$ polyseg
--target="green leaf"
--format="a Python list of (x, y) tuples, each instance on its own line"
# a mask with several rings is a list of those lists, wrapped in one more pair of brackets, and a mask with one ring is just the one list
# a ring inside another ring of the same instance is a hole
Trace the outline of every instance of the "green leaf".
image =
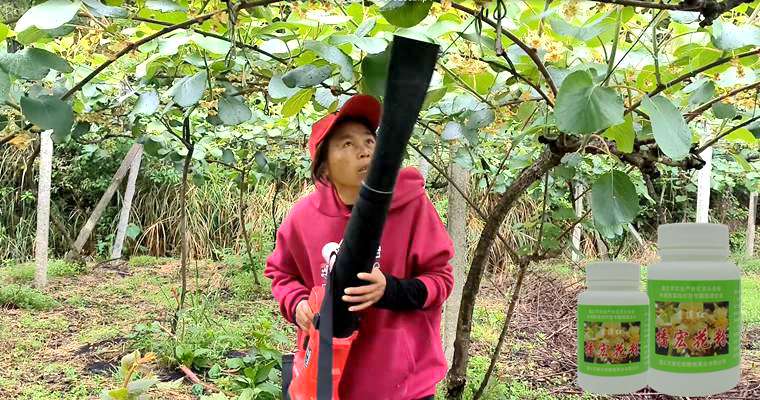
[(633, 146), (635, 138), (635, 132), (633, 126), (632, 114), (626, 115), (623, 123), (610, 127), (605, 131), (604, 136), (615, 141), (617, 146), (622, 152), (627, 153), (633, 152)]
[(406, 28), (411, 28), (426, 18), (434, 1), (422, 0), (390, 0), (385, 5), (380, 8), (380, 12), (387, 21), (396, 26)]
[(277, 362), (273, 360), (265, 364), (260, 366), (257, 371), (254, 382), (258, 384), (259, 383), (263, 382), (267, 379), (270, 372), (274, 366)]
[(311, 64), (307, 64), (290, 71), (282, 76), (282, 81), (287, 87), (292, 88), (296, 87), (301, 88), (305, 88), (315, 86), (330, 77), (333, 67), (331, 66), (327, 66), (317, 67)]
[(608, 23), (604, 23), (607, 17), (601, 17), (590, 23), (588, 23), (582, 26), (575, 26), (558, 17), (554, 17), (549, 20), (552, 30), (558, 34), (575, 38), (585, 42), (596, 37), (615, 25)]
[(4, 70), (0, 69), (0, 103), (4, 102), (8, 97), (9, 90), (11, 85), (9, 75)]
[(719, 102), (711, 105), (711, 109), (716, 118), (721, 119), (733, 119), (737, 114), (737, 110), (735, 106), (725, 103)]
[(268, 87), (268, 91), (270, 96), (274, 99), (289, 98), (298, 93), (299, 89), (297, 88), (291, 88), (285, 85), (283, 81), (281, 75), (274, 75), (270, 80)]
[(286, 118), (294, 115), (298, 113), (311, 99), (315, 91), (312, 87), (307, 89), (303, 89), (295, 95), (287, 100), (284, 104), (282, 110), (282, 116)]
[(228, 41), (212, 37), (205, 36), (198, 33), (195, 33), (189, 38), (200, 47), (206, 50), (211, 53), (218, 54), (227, 54), (231, 47), (231, 43)]
[(147, 392), (152, 386), (156, 385), (159, 381), (156, 379), (139, 379), (129, 383), (127, 386), (127, 389), (130, 396), (139, 396)]
[(129, 400), (129, 393), (127, 388), (118, 388), (120, 389), (115, 389), (107, 392), (111, 399), (116, 400)]
[(81, 1), (77, 0), (72, 2), (68, 0), (49, 0), (45, 2), (34, 6), (25, 12), (17, 22), (14, 31), (20, 33), (31, 27), (35, 27), (42, 30), (53, 29), (58, 27), (68, 22), (75, 16), (81, 5)]
[(320, 106), (327, 109), (337, 100), (337, 97), (332, 94), (331, 90), (323, 87), (317, 87), (315, 94), (315, 99), (317, 103)]
[(140, 94), (134, 109), (131, 113), (138, 115), (150, 115), (154, 113), (158, 108), (160, 103), (159, 97), (157, 92), (153, 91), (150, 91)]
[(23, 96), (20, 101), (23, 115), (31, 122), (44, 130), (53, 129), (54, 131), (53, 139), (57, 142), (62, 142), (66, 140), (70, 134), (74, 119), (74, 115), (71, 105), (54, 96), (41, 96), (35, 99), (27, 96)]
[(715, 91), (715, 83), (711, 80), (706, 81), (698, 87), (690, 94), (689, 99), (689, 104), (694, 105), (698, 104), (702, 104), (708, 101), (714, 97)]
[(245, 364), (241, 358), (235, 357), (237, 358), (229, 358), (226, 360), (226, 364), (227, 368), (232, 369), (239, 369), (244, 368)]
[(434, 104), (441, 100), (447, 91), (447, 87), (441, 87), (443, 88), (434, 89), (427, 92), (425, 99), (422, 106), (422, 110), (426, 110)]
[(368, 37), (361, 37), (353, 39), (352, 43), (359, 48), (365, 52), (369, 54), (375, 54), (379, 53), (383, 51), (387, 48), (388, 43), (384, 39), (380, 38)]
[(733, 157), (742, 168), (745, 172), (752, 172), (754, 169), (750, 163), (743, 157), (742, 156), (737, 154), (732, 154)]
[(722, 50), (733, 50), (752, 45), (756, 46), (760, 45), (760, 27), (752, 25), (747, 25), (737, 26), (731, 23), (722, 21), (719, 19), (713, 22), (712, 33), (712, 41), (715, 46)]
[(495, 114), (493, 110), (489, 108), (480, 110), (471, 113), (465, 125), (465, 130), (478, 130), (483, 128), (491, 124), (495, 119)]
[(237, 399), (238, 400), (254, 400), (256, 397), (256, 393), (253, 389), (249, 388), (247, 388), (242, 391)]
[(361, 64), (362, 76), (362, 83), (363, 92), (379, 98), (383, 97), (385, 92), (390, 52), (391, 50), (387, 49), (381, 53), (365, 56)]
[(163, 12), (180, 11), (186, 11), (187, 8), (179, 4), (175, 1), (171, 0), (146, 0), (145, 4), (147, 8)]
[(376, 23), (376, 18), (372, 17), (374, 18), (369, 18), (365, 20), (362, 24), (358, 26), (354, 34), (358, 37), (363, 37), (370, 33), (373, 28), (375, 27)]
[(207, 85), (207, 74), (205, 70), (192, 76), (182, 78), (170, 91), (175, 102), (182, 107), (189, 107), (197, 103), (202, 98)]
[(225, 96), (220, 99), (218, 106), (220, 118), (225, 125), (237, 125), (251, 119), (252, 113), (248, 106), (241, 100), (237, 98)]
[(648, 95), (643, 98), (640, 109), (648, 115), (650, 119), (655, 140), (661, 150), (666, 155), (674, 160), (682, 160), (688, 153), (691, 145), (692, 137), (691, 133), (680, 111), (665, 97), (659, 95), (650, 99)]
[(53, 53), (43, 49), (29, 47), (17, 53), (12, 53), (0, 54), (0, 68), (13, 75), (29, 80), (39, 80), (45, 78), (51, 68), (64, 73), (72, 72), (73, 70), (69, 63)]
[(602, 227), (616, 227), (630, 223), (639, 214), (639, 201), (635, 186), (630, 180), (627, 174), (620, 171), (614, 171), (599, 176), (592, 186), (592, 212), (595, 225)]
[(225, 149), (223, 152), (222, 157), (222, 161), (226, 164), (234, 166), (236, 163), (236, 159), (234, 153), (229, 149)]
[(613, 89), (595, 85), (589, 72), (584, 70), (574, 72), (567, 76), (560, 87), (556, 102), (555, 113), (558, 128), (563, 132), (587, 134), (595, 132), (624, 122), (624, 106), (621, 98)]
[(464, 129), (461, 124), (454, 121), (449, 121), (444, 127), (441, 133), (441, 139), (445, 141), (449, 141), (458, 140), (462, 138)]
[(338, 48), (318, 41), (309, 40), (304, 42), (304, 48), (313, 51), (329, 62), (338, 65), (341, 71), (341, 75), (345, 81), (349, 81), (353, 80), (354, 74), (351, 59)]
[(104, 5), (101, 2), (101, 0), (83, 0), (83, 2), (88, 9), (94, 16), (99, 17), (105, 17), (126, 18), (128, 14), (127, 10), (123, 8)]
[(10, 28), (6, 25), (2, 23), (0, 23), (0, 42), (5, 40), (7, 38), (10, 31)]
[(134, 223), (130, 223), (127, 227), (126, 232), (126, 236), (132, 239), (132, 240), (136, 240), (141, 231), (141, 228), (135, 224)]
[(732, 132), (722, 139), (729, 142), (743, 142), (748, 144), (753, 145), (757, 142), (756, 136), (748, 129), (744, 128), (740, 128)]

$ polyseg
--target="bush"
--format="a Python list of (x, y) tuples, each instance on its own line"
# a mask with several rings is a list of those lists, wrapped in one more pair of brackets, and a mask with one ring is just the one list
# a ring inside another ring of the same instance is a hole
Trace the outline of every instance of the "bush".
[(51, 297), (35, 289), (26, 286), (14, 284), (0, 286), (0, 306), (5, 307), (39, 310), (48, 310), (58, 306), (58, 302)]

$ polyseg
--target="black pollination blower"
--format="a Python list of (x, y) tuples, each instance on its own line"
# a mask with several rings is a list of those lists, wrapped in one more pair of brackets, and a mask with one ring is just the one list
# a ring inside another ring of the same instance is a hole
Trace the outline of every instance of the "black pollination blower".
[(345, 288), (367, 284), (356, 276), (360, 272), (371, 272), (376, 256), (396, 181), (406, 148), (426, 95), (438, 56), (439, 46), (432, 43), (394, 35), (388, 68), (382, 115), (374, 152), (366, 179), (363, 183), (346, 228), (342, 242), (324, 288), (320, 286), (313, 288), (309, 300), (312, 310), (316, 310), (314, 321), (303, 343), (299, 343), (296, 355), (283, 355), (283, 393), (286, 400), (337, 400), (339, 382), (352, 343), (358, 334), (359, 319), (341, 298)]

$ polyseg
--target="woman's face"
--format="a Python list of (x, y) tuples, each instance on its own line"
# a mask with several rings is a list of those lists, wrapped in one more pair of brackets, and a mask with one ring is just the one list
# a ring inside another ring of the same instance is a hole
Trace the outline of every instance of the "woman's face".
[(327, 155), (326, 160), (327, 174), (332, 183), (337, 187), (360, 187), (362, 180), (366, 178), (367, 173), (375, 145), (375, 135), (363, 124), (352, 121), (348, 121), (339, 124), (334, 129), (327, 142)]

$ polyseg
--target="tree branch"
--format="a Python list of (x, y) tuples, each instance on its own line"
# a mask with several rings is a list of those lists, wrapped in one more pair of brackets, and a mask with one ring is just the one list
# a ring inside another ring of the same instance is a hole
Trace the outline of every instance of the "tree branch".
[[(654, 90), (647, 94), (647, 96), (652, 97), (669, 88), (681, 82), (694, 77), (700, 73), (735, 59), (738, 59), (760, 54), (760, 48), (759, 48), (733, 56), (729, 56), (721, 58), (711, 63), (684, 74), (664, 84), (657, 86)], [(629, 112), (639, 107), (641, 103), (641, 99), (640, 99), (629, 107), (627, 111)]]
[(710, 26), (712, 22), (723, 14), (743, 3), (752, 3), (753, 0), (727, 0), (723, 1), (711, 0), (684, 0), (676, 4), (656, 2), (640, 0), (591, 0), (599, 3), (614, 4), (637, 7), (654, 9), (684, 11), (698, 11), (704, 19), (700, 23), (701, 27)]
[[(502, 34), (506, 36), (526, 53), (536, 65), (541, 74), (543, 75), (553, 95), (556, 97), (557, 89), (550, 74), (538, 56), (537, 52), (534, 48), (530, 47), (512, 33), (507, 30), (501, 30)], [(452, 1), (451, 6), (456, 9), (464, 12), (482, 20), (483, 21), (495, 29), (497, 28), (497, 23), (491, 19), (486, 17), (480, 17), (480, 13), (475, 10), (454, 2)], [(436, 1), (441, 2), (441, 0)]]
[(715, 137), (696, 150), (696, 153), (700, 153), (717, 142), (719, 140), (733, 132), (746, 126), (750, 124), (755, 121), (760, 120), (760, 115), (755, 117), (754, 117), (747, 120), (742, 123), (732, 127), (726, 130)]
[(685, 119), (688, 123), (712, 106), (712, 105), (725, 99), (733, 96), (744, 91), (750, 90), (757, 87), (760, 87), (760, 81), (759, 81), (752, 84), (742, 87), (736, 89), (724, 95), (711, 100), (692, 111), (686, 114), (689, 116)]
[[(259, 46), (234, 41), (234, 45), (240, 47), (252, 50), (278, 61), (279, 62), (285, 64), (289, 62), (285, 59), (274, 55), (258, 47)], [(218, 39), (233, 43), (228, 37), (210, 32), (197, 29), (192, 30), (201, 35)], [(163, 21), (140, 17), (136, 17), (131, 17), (131, 19), (148, 23), (167, 26), (171, 26), (173, 24)]]
[[(84, 85), (93, 79), (101, 72), (120, 58), (137, 48), (161, 36), (173, 31), (186, 28), (193, 25), (201, 23), (219, 14), (227, 13), (228, 9), (223, 9), (208, 13), (180, 23), (169, 26), (128, 45), (121, 50), (112, 58), (100, 65), (81, 81), (64, 94), (60, 99), (65, 100), (82, 88)], [(258, 0), (253, 2), (240, 4), (236, 9), (239, 10), (268, 5), (283, 0)]]
[(522, 196), (528, 188), (545, 174), (560, 163), (564, 154), (576, 151), (580, 145), (580, 140), (561, 134), (557, 139), (542, 141), (549, 145), (532, 165), (522, 170), (511, 184), (509, 188), (501, 197), (497, 205), (490, 214), (476, 247), (471, 265), (464, 285), (454, 346), (455, 351), (447, 385), (447, 396), (451, 398), (461, 398), (465, 388), (467, 366), (469, 357), (470, 337), (472, 329), (472, 320), (475, 303), (487, 259), (499, 228), (518, 198)]
[[(472, 200), (464, 192), (445, 171), (426, 155), (417, 146), (412, 143), (408, 144), (447, 180), (450, 185), (459, 193), (468, 204), (478, 215), (483, 221), (488, 221), (488, 217), (482, 209)], [(504, 238), (502, 234), (497, 232), (497, 236), (503, 243), (513, 262), (518, 263), (519, 257), (514, 249), (513, 250), (506, 238)], [(428, 128), (426, 124), (419, 122), (422, 125)]]

